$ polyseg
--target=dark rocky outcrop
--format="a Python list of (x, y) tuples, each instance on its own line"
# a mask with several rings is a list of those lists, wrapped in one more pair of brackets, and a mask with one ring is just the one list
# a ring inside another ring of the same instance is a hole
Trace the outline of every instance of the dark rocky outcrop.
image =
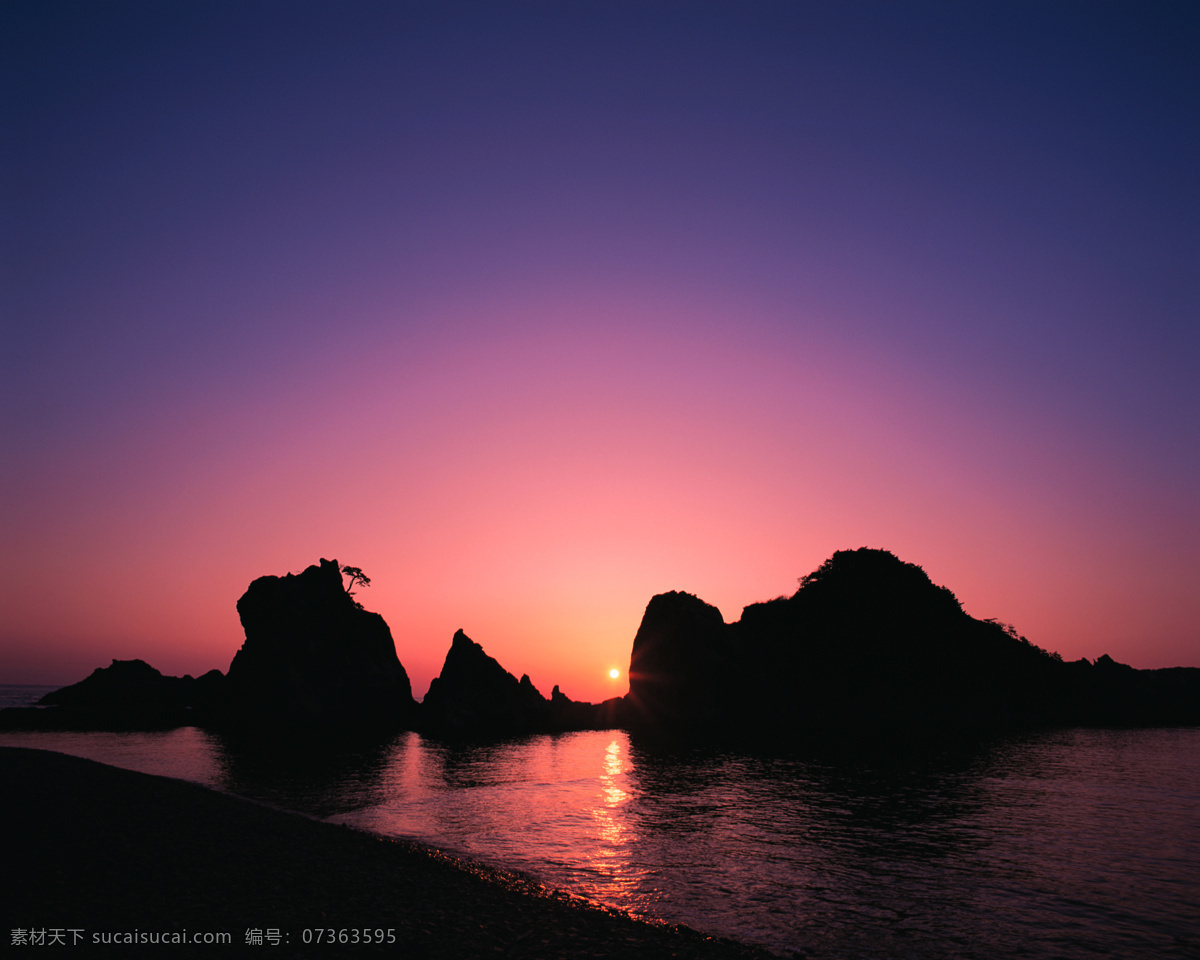
[(527, 674), (518, 680), (460, 629), (455, 633), (440, 675), (433, 680), (420, 708), (420, 726), (423, 730), (447, 736), (477, 735), (496, 736), (542, 731), (550, 727), (551, 703), (534, 687)]
[(224, 676), (215, 669), (198, 678), (165, 676), (142, 660), (114, 660), (109, 667), (97, 669), (82, 681), (47, 694), (37, 703), (42, 709), (5, 710), (0, 718), (0, 727), (7, 729), (86, 729), (107, 730), (164, 729), (201, 722), (210, 714), (213, 705), (223, 694)]
[(634, 643), (630, 667), (629, 723), (642, 730), (789, 740), (847, 738), (855, 740), (937, 738), (1044, 724), (1131, 724), (1200, 723), (1200, 670), (1138, 671), (1103, 657), (1095, 663), (1069, 664), (1031, 644), (1006, 625), (968, 616), (950, 590), (933, 584), (919, 566), (903, 562), (887, 551), (865, 548), (837, 553), (804, 579), (794, 595), (748, 606), (737, 623), (725, 624), (716, 609), (685, 593), (662, 594), (651, 599)]
[(740, 663), (750, 665), (750, 675), (740, 687), (739, 714), (752, 716), (757, 725), (809, 734), (864, 736), (945, 733), (1051, 720), (1049, 694), (1056, 662), (1053, 657), (1012, 635), (1002, 625), (969, 617), (949, 589), (934, 585), (919, 566), (901, 561), (887, 551), (866, 549), (838, 552), (803, 580), (794, 596), (748, 607), (730, 633)]
[(653, 597), (647, 607), (633, 643), (629, 673), (630, 690), (627, 699), (630, 718), (635, 724), (672, 726), (707, 727), (721, 721), (726, 711), (734, 651), (729, 641), (728, 631), (719, 610), (688, 593), (671, 592)]
[(1162, 669), (1140, 670), (1117, 662), (1107, 655), (1103, 655), (1093, 662), (1083, 659), (1062, 665), (1063, 680), (1058, 691), (1061, 702), (1061, 712), (1074, 724), (1089, 726), (1180, 726), (1200, 724), (1200, 668), (1175, 667)]
[(552, 689), (551, 702), (551, 727), (554, 732), (597, 729), (610, 729), (627, 726), (628, 702), (622, 697), (614, 697), (597, 704), (572, 700), (560, 691), (557, 685)]
[(390, 630), (381, 615), (364, 610), (344, 588), (338, 562), (324, 559), (297, 575), (267, 576), (255, 579), (236, 605), (247, 638), (230, 665), (223, 722), (237, 726), (266, 724), (283, 727), (325, 728), (398, 729), (411, 724), (415, 708), (409, 678), (397, 656)]

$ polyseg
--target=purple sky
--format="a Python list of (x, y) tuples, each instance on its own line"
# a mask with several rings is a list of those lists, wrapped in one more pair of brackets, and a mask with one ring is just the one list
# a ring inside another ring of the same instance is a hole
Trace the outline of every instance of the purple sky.
[(253, 577), (298, 570), (324, 556), (363, 567), (375, 582), (360, 599), (386, 617), (420, 696), (460, 626), (510, 669), (584, 700), (624, 692), (606, 671), (624, 666), (645, 602), (666, 589), (694, 591), (735, 620), (743, 605), (786, 592), (837, 548), (882, 547), (923, 566), (976, 616), (995, 616), (1068, 659), (1108, 653), (1139, 668), (1200, 663), (1200, 211), (1199, 8), (1194, 4), (521, 3), (66, 3), (9, 1), (2, 10), (3, 193), (0, 681), (70, 683), (113, 657), (142, 657), (170, 674), (227, 667), (241, 640), (234, 603)]

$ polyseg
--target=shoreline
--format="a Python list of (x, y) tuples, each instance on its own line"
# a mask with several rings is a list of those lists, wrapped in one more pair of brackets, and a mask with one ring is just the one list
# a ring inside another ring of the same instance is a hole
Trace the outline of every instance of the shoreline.
[[(213, 958), (239, 952), (283, 957), (364, 954), (411, 958), (531, 957), (710, 958), (717, 960), (768, 960), (776, 955), (761, 948), (703, 934), (688, 927), (648, 922), (543, 885), (527, 875), (452, 855), (416, 841), (387, 838), (271, 807), (187, 781), (139, 773), (64, 754), (24, 747), (0, 747), (0, 811), (3, 815), (3, 847), (11, 873), (4, 902), (8, 929), (59, 931), (69, 947), (73, 938), (86, 955), (151, 955), (156, 946), (145, 938), (221, 933), (229, 937), (226, 943), (171, 943), (169, 956)], [(337, 937), (381, 937), (379, 943), (323, 943), (332, 929)], [(247, 931), (278, 932), (277, 941), (247, 945)], [(103, 943), (106, 934), (135, 938), (131, 942)]]

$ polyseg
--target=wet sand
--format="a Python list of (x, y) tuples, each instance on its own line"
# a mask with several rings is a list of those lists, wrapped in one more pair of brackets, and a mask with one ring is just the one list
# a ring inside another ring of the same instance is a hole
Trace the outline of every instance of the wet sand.
[[(47, 751), (5, 747), (0, 748), (0, 818), (4, 858), (3, 935), (9, 943), (13, 930), (60, 931), (69, 956), (178, 957), (327, 957), (379, 955), (402, 958), (713, 958), (717, 960), (763, 960), (772, 954), (682, 927), (645, 923), (547, 889), (526, 878), (456, 859), (419, 844), (387, 839), (269, 808), (185, 782), (137, 773)], [(178, 934), (186, 930), (189, 937), (208, 932), (229, 934), (227, 944), (94, 943), (103, 934)], [(383, 943), (327, 943), (331, 930), (337, 939), (383, 938)], [(263, 931), (263, 944), (247, 945), (247, 931)]]

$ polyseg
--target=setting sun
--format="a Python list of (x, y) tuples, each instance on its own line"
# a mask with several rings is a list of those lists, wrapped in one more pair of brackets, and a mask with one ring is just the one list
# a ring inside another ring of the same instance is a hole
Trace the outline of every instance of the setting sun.
[(615, 668), (609, 670), (609, 674), (610, 678), (615, 679), (619, 678), (620, 674), (619, 670)]

